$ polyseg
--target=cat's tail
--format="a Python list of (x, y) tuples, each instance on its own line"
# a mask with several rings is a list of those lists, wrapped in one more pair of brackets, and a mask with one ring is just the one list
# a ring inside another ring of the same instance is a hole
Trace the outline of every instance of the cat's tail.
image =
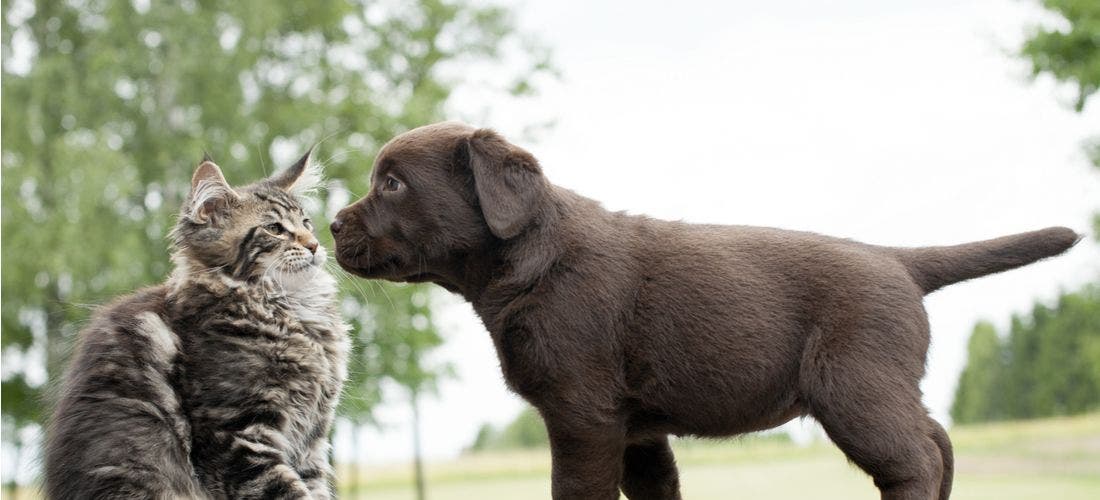
[(914, 280), (926, 294), (954, 283), (1020, 267), (1042, 259), (1060, 254), (1076, 244), (1083, 237), (1072, 230), (1064, 227), (1050, 227), (1044, 229), (981, 241), (950, 246), (908, 248), (890, 248), (891, 252), (906, 268)]

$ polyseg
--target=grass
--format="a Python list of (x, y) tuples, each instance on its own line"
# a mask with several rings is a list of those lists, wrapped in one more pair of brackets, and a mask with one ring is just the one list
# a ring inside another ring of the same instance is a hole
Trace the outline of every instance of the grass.
[[(955, 445), (956, 469), (953, 498), (967, 500), (1007, 500), (1045, 498), (1068, 500), (1100, 498), (1100, 412), (1083, 416), (956, 427), (949, 432)], [(683, 497), (689, 500), (740, 498), (761, 499), (811, 498), (820, 499), (873, 499), (879, 497), (868, 476), (847, 462), (841, 453), (830, 443), (824, 441), (803, 447), (772, 437), (752, 436), (730, 441), (681, 440), (674, 444), (680, 469)], [(549, 454), (545, 449), (468, 455), (452, 461), (426, 464), (429, 500), (501, 500), (549, 498)], [(376, 500), (414, 500), (410, 466), (386, 466), (354, 470), (349, 467), (337, 468), (343, 482), (340, 498)], [(35, 491), (22, 490), (19, 499), (36, 498)], [(347, 479), (357, 477), (357, 486)]]
[[(955, 445), (956, 475), (953, 498), (1003, 500), (1042, 498), (1077, 499), (1100, 499), (1100, 413), (1084, 416), (957, 427), (949, 432)], [(675, 443), (684, 498), (691, 500), (738, 498), (785, 499), (811, 495), (817, 499), (879, 498), (868, 476), (850, 464), (830, 442), (820, 442), (804, 447), (774, 439), (752, 437), (724, 442), (686, 440)], [(549, 454), (545, 449), (468, 455), (452, 461), (427, 464), (428, 497), (433, 500), (549, 499)], [(384, 500), (412, 500), (414, 495), (409, 467), (366, 468), (358, 474), (360, 486), (345, 485), (342, 497)], [(343, 469), (340, 477), (351, 478), (353, 470)]]

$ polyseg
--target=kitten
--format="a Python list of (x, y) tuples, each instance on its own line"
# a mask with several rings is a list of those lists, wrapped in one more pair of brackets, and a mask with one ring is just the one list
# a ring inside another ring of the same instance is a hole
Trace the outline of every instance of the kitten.
[(124, 498), (131, 499), (202, 498), (331, 498), (328, 436), (346, 371), (347, 327), (339, 316), (335, 280), (322, 269), (327, 253), (319, 245), (299, 198), (321, 178), (307, 155), (287, 170), (243, 188), (230, 188), (217, 165), (205, 158), (194, 173), (191, 190), (172, 233), (175, 269), (165, 284), (142, 290), (101, 309), (82, 333), (47, 431), (45, 455), (45, 494), (50, 498)]

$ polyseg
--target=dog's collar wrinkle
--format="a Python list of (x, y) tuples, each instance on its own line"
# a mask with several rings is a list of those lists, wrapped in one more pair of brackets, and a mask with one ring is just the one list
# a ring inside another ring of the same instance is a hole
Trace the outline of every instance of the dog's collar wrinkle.
[(565, 253), (565, 248), (556, 231), (562, 226), (556, 224), (553, 228), (547, 226), (537, 227), (515, 238), (503, 242), (499, 250), (499, 261), (491, 268), (485, 284), (475, 296), (468, 298), (488, 325), (503, 319), (508, 315), (509, 305), (533, 292), (539, 285), (545, 276), (560, 267)]

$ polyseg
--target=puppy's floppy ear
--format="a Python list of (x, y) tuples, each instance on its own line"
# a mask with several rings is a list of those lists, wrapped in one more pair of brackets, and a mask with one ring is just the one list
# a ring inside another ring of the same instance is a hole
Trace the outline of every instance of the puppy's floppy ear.
[(508, 239), (517, 235), (532, 222), (543, 200), (546, 185), (537, 161), (530, 153), (509, 143), (492, 130), (479, 128), (467, 140), (469, 164), (474, 178), (476, 191), (483, 215), (492, 233), (499, 238)]

